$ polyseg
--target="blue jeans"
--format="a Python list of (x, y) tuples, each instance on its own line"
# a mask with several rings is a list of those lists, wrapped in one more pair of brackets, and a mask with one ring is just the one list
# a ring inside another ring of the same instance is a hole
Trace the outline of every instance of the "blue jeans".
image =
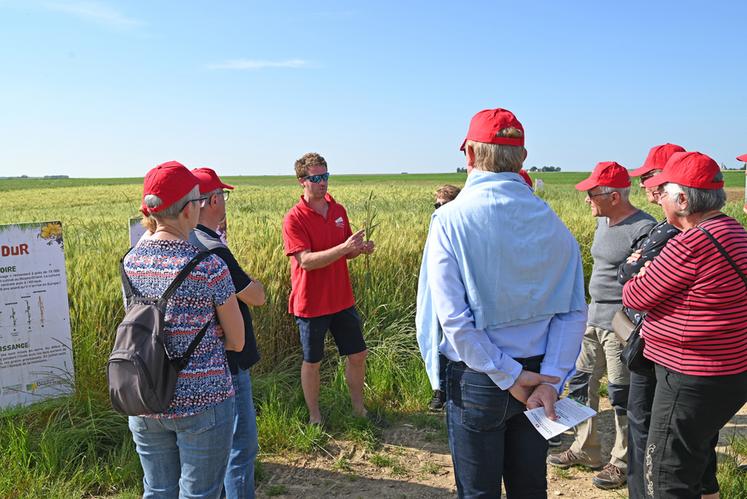
[(196, 415), (171, 419), (134, 416), (129, 416), (129, 425), (143, 469), (144, 499), (157, 498), (220, 498), (231, 444), (234, 413), (234, 396)]
[[(525, 405), (513, 398), (508, 392), (497, 387), (486, 374), (472, 370), (462, 363), (449, 362), (447, 369), (447, 428), (459, 498), (501, 498), (501, 482), (504, 482), (508, 497), (527, 499), (547, 497), (546, 465), (545, 461), (548, 447), (547, 441), (536, 431), (523, 413), (526, 409)], [(526, 370), (539, 371), (540, 358), (524, 360)]]
[(249, 370), (239, 369), (239, 373), (233, 376), (233, 383), (236, 396), (235, 414), (233, 420), (233, 440), (224, 482), (225, 494), (230, 499), (246, 499), (255, 497), (254, 486), (254, 464), (258, 449), (256, 414), (253, 403), (251, 377)]

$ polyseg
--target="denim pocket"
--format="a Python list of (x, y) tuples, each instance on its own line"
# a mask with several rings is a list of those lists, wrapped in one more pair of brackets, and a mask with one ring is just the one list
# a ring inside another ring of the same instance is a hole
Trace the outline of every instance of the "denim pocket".
[(462, 407), (462, 424), (470, 430), (479, 431), (492, 431), (498, 429), (504, 424), (509, 401), (509, 392), (499, 389), (495, 384), (488, 385), (468, 383), (463, 380), (460, 384)]
[(213, 406), (197, 414), (175, 420), (176, 424), (176, 431), (192, 434), (199, 434), (210, 430), (216, 426), (216, 407)]
[(128, 416), (128, 427), (132, 433), (139, 432), (146, 432), (149, 430), (148, 423), (148, 418), (140, 416)]

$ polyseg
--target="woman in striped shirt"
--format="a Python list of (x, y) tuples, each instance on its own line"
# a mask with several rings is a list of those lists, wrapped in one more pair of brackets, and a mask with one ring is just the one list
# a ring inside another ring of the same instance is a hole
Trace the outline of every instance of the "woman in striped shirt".
[(648, 312), (642, 330), (645, 345), (644, 356), (654, 362), (657, 381), (645, 454), (644, 485), (648, 496), (667, 498), (699, 498), (701, 493), (701, 482), (709, 455), (718, 441), (718, 431), (747, 401), (747, 302), (744, 298), (747, 284), (703, 230), (711, 234), (724, 248), (741, 272), (747, 273), (747, 233), (740, 224), (720, 211), (726, 200), (720, 169), (714, 160), (698, 152), (680, 152), (671, 156), (662, 173), (646, 181), (645, 187), (659, 187), (659, 201), (669, 222), (683, 232), (670, 240), (658, 256), (624, 286), (623, 301), (626, 306)]

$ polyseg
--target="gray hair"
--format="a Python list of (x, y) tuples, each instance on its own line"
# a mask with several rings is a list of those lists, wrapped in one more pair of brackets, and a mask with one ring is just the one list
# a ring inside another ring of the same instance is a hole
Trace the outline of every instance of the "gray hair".
[[(193, 200), (199, 198), (199, 186), (196, 186), (180, 199), (168, 207), (161, 211), (151, 214), (150, 216), (156, 219), (172, 219), (177, 218), (187, 201)], [(156, 195), (150, 194), (145, 196), (144, 201), (146, 207), (150, 209), (157, 208), (163, 203), (162, 199)]]
[(630, 193), (631, 187), (619, 188), (615, 188), (607, 186), (600, 186), (601, 193), (609, 194), (607, 193), (617, 192), (623, 200), (628, 201)]
[(663, 188), (671, 198), (675, 201), (680, 194), (684, 195), (688, 202), (688, 209), (676, 211), (676, 215), (681, 216), (687, 216), (696, 213), (701, 213), (715, 210), (719, 210), (726, 204), (726, 194), (723, 188), (717, 189), (701, 189), (684, 186), (672, 182), (664, 184)]
[(485, 143), (468, 140), (466, 144), (472, 147), (475, 155), (475, 168), (486, 171), (498, 173), (503, 172), (511, 172), (518, 173), (522, 166), (526, 155), (526, 149), (522, 146), (515, 146)]
[(218, 188), (203, 195), (201, 195), (209, 200), (213, 195), (218, 195), (218, 194), (222, 195), (223, 191), (223, 189), (222, 188)]

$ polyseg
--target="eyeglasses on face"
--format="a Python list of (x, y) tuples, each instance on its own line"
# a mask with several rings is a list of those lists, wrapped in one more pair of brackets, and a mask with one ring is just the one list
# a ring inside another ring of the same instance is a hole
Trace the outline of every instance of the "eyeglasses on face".
[(195, 202), (199, 202), (201, 203), (207, 200), (209, 198), (205, 197), (199, 197), (197, 198), (191, 199), (184, 202), (184, 203), (179, 210), (180, 213), (184, 208), (185, 208), (187, 204)]
[(222, 195), (224, 200), (224, 201), (228, 201), (230, 195), (230, 191), (223, 190), (221, 193), (216, 193), (216, 195)]
[(305, 180), (307, 180), (313, 183), (319, 183), (323, 181), (327, 181), (330, 175), (329, 171), (318, 175), (308, 175), (302, 178)]
[(605, 192), (593, 194), (592, 195), (591, 191), (587, 191), (586, 194), (587, 197), (591, 199), (592, 198), (596, 197), (601, 196), (612, 194), (612, 192)]

